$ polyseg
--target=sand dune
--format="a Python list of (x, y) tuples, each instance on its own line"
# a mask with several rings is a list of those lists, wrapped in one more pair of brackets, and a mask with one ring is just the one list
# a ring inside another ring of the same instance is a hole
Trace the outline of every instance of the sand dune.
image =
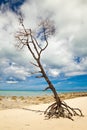
[[(66, 100), (67, 104), (68, 104), (73, 107), (79, 107), (82, 111), (84, 115), (84, 117), (77, 117), (79, 116), (74, 117), (74, 121), (68, 120), (70, 119), (63, 118), (55, 119), (55, 118), (47, 120), (45, 118), (43, 112), (47, 107), (49, 104), (30, 105), (25, 107), (24, 105), (23, 108), (25, 109), (19, 108), (12, 109), (0, 110), (0, 130), (87, 130), (87, 97), (80, 97), (78, 98), (70, 99)], [(40, 111), (37, 110), (42, 110)]]

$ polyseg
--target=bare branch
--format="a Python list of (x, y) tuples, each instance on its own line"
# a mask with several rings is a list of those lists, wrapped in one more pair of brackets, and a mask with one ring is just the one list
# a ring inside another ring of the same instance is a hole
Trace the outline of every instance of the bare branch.
[(43, 49), (41, 47), (34, 36), (33, 35), (33, 40), (34, 38), (35, 42), (39, 48), (39, 49)]
[(40, 67), (38, 65), (32, 62), (30, 62), (31, 64), (37, 67)]
[(40, 76), (36, 76), (36, 78), (43, 78), (45, 76), (42, 75)]
[(30, 34), (31, 40), (33, 44), (34, 48), (37, 53), (38, 57), (39, 56), (39, 52), (36, 45), (35, 44), (32, 34), (31, 28), (30, 30)]
[(44, 91), (48, 90), (49, 89), (51, 88), (49, 86), (45, 88)]
[(36, 71), (38, 72), (31, 72), (32, 76), (34, 74), (38, 74), (42, 72), (40, 71)]
[(25, 34), (29, 34), (28, 33), (23, 23), (23, 20), (22, 15), (19, 19), (19, 21), (21, 25), (22, 26), (25, 33)]

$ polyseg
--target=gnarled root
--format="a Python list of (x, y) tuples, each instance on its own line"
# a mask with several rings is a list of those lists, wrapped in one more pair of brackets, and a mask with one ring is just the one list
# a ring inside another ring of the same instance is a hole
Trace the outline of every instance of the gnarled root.
[(71, 117), (76, 116), (83, 116), (83, 115), (80, 109), (78, 108), (72, 108), (65, 103), (66, 102), (61, 102), (61, 103), (58, 107), (58, 105), (56, 102), (54, 103), (48, 107), (44, 113), (48, 119), (52, 117), (60, 118), (58, 117), (68, 118), (72, 120), (74, 119)]

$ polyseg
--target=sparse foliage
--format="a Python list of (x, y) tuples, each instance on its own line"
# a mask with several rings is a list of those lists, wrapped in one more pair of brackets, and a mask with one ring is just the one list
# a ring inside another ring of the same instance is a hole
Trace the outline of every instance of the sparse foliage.
[[(20, 20), (20, 23), (22, 27), (23, 28), (19, 30), (16, 34), (16, 36), (15, 36), (18, 42), (17, 47), (21, 48), (21, 49), (25, 46), (26, 46), (32, 55), (34, 60), (34, 62), (31, 62), (32, 65), (38, 68), (38, 70), (40, 71), (31, 73), (33, 74), (37, 73), (39, 75), (35, 77), (38, 78), (44, 78), (48, 85), (45, 89), (46, 90), (50, 89), (53, 93), (55, 101), (56, 102), (52, 104), (52, 105), (48, 107), (44, 113), (48, 118), (55, 117), (59, 118), (60, 117), (65, 117), (70, 119), (73, 120), (72, 116), (78, 115), (79, 116), (83, 116), (83, 115), (80, 109), (76, 108), (72, 108), (65, 103), (66, 102), (61, 101), (61, 100), (58, 95), (55, 88), (50, 80), (47, 75), (45, 71), (41, 62), (41, 55), (47, 47), (48, 45), (48, 37), (54, 34), (55, 32), (55, 28), (54, 24), (50, 20), (46, 20), (42, 21), (39, 25), (37, 34), (35, 35), (33, 34), (33, 30), (31, 29), (26, 29), (24, 24), (23, 21), (22, 17), (18, 20)], [(40, 44), (37, 39), (40, 38), (41, 42)], [(43, 41), (44, 45), (41, 44)]]

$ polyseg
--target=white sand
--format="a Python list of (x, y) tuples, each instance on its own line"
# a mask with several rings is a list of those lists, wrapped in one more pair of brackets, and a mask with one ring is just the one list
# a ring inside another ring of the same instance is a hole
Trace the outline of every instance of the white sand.
[[(65, 101), (69, 104), (67, 105), (69, 105), (73, 107), (79, 107), (82, 111), (84, 115), (84, 117), (74, 117), (74, 121), (72, 121), (68, 119), (64, 118), (54, 119), (45, 120), (44, 114), (40, 112), (38, 112), (22, 109), (13, 109), (1, 110), (0, 113), (0, 130), (87, 130), (87, 97), (79, 97), (81, 98), (70, 99)], [(38, 110), (42, 110), (43, 111), (47, 108), (48, 104), (41, 104), (39, 105), (34, 105), (26, 107), (26, 109)]]

